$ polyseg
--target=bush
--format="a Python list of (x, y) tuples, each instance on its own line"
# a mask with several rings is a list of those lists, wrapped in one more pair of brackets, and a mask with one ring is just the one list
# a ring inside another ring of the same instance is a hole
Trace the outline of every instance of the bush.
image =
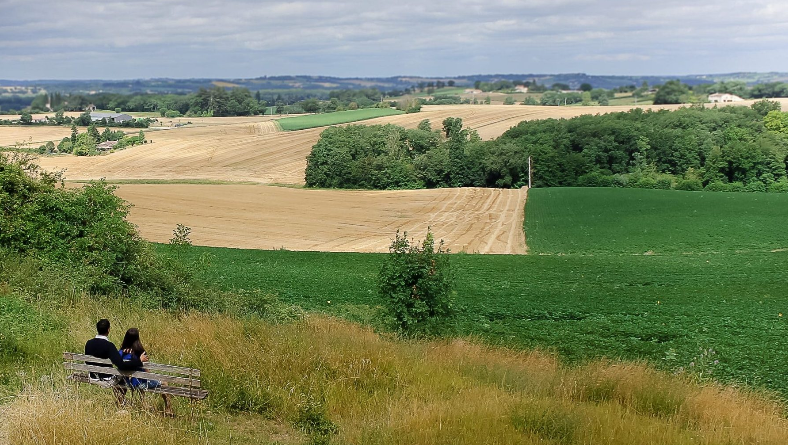
[(692, 191), (699, 191), (703, 190), (702, 182), (698, 179), (682, 179), (677, 182), (675, 190)]
[(613, 177), (604, 175), (598, 172), (594, 172), (584, 175), (580, 176), (577, 181), (577, 185), (580, 187), (609, 187), (613, 186)]
[(125, 220), (130, 206), (113, 193), (114, 188), (102, 182), (91, 183), (80, 189), (68, 189), (57, 185), (60, 180), (58, 175), (43, 172), (27, 158), (0, 154), (0, 249), (27, 255), (33, 255), (53, 264), (82, 270), (84, 276), (89, 277), (91, 290), (106, 292), (133, 285), (148, 288), (171, 289), (167, 273), (161, 270), (147, 243), (140, 238), (134, 226)]
[(436, 247), (433, 234), (428, 230), (427, 235), (421, 244), (412, 244), (407, 240), (407, 231), (401, 235), (397, 232), (379, 274), (378, 283), (379, 294), (385, 301), (395, 329), (404, 334), (411, 335), (434, 335), (444, 332), (454, 314), (452, 295), (452, 277), (448, 251), (443, 248), (443, 240)]
[(766, 192), (766, 186), (761, 182), (758, 181), (754, 181), (747, 184), (747, 185), (743, 187), (743, 190), (747, 192)]
[(771, 193), (788, 193), (788, 181), (784, 180), (773, 182), (773, 183), (769, 184), (767, 191)]
[(717, 191), (724, 192), (728, 191), (728, 184), (724, 183), (718, 181), (708, 183), (704, 189), (706, 191)]
[(630, 186), (637, 188), (650, 189), (654, 189), (658, 188), (656, 180), (650, 177), (643, 177), (635, 183)]

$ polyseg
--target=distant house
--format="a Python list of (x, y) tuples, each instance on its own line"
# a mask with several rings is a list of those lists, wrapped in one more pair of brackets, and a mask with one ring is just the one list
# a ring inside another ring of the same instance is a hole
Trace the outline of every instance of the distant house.
[(745, 100), (738, 96), (732, 94), (724, 93), (713, 93), (715, 94), (710, 94), (708, 98), (709, 102), (714, 103), (722, 103), (737, 102)]
[(99, 150), (110, 150), (114, 148), (118, 143), (118, 141), (106, 141), (97, 145), (96, 148)]
[(86, 107), (85, 111), (92, 112), (94, 112), (96, 110), (96, 106), (94, 104), (90, 104)]
[(466, 94), (482, 94), (482, 91), (478, 89), (465, 89), (464, 92)]
[(134, 119), (131, 115), (118, 113), (107, 113), (91, 112), (90, 114), (91, 120), (95, 122), (100, 120), (105, 119), (109, 122), (121, 123), (132, 120)]
[(527, 86), (523, 85), (516, 85), (515, 88), (515, 92), (522, 93), (527, 93), (529, 88)]

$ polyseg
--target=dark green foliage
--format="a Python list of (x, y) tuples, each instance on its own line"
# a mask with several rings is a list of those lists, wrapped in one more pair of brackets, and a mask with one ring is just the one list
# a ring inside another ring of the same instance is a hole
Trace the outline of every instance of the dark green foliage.
[(751, 107), (755, 112), (762, 116), (766, 116), (769, 112), (774, 111), (781, 111), (781, 103), (777, 101), (772, 101), (765, 99), (752, 103)]
[(686, 103), (689, 92), (689, 87), (678, 80), (670, 80), (660, 87), (654, 97), (654, 104), (677, 104)]
[(443, 249), (443, 240), (436, 246), (434, 236), (429, 231), (420, 246), (407, 239), (407, 231), (401, 235), (398, 230), (378, 276), (378, 293), (383, 298), (396, 330), (406, 335), (427, 334), (438, 334), (445, 330), (454, 313), (452, 298), (452, 276), (448, 252)]
[[(474, 131), (462, 127), (462, 119), (445, 118), (440, 135), (433, 132), (427, 124), (416, 130), (406, 130), (392, 125), (335, 129), (324, 132), (308, 158), (306, 182), (308, 186), (347, 188), (397, 188), (462, 186), (519, 187), (527, 183), (528, 157), (533, 159), (533, 186), (538, 187), (571, 186), (606, 186), (667, 189), (681, 185), (682, 190), (697, 190), (713, 183), (729, 184), (741, 183), (744, 191), (779, 191), (787, 178), (788, 132), (783, 113), (773, 111), (763, 118), (756, 110), (743, 107), (704, 108), (690, 107), (671, 112), (666, 110), (654, 112), (637, 109), (627, 112), (562, 119), (548, 119), (521, 122), (494, 141), (481, 141)], [(390, 147), (386, 150), (375, 149), (382, 145)], [(736, 189), (725, 185), (724, 190)]]
[(409, 146), (408, 134), (421, 139), (425, 136), (421, 133), (407, 132), (402, 128), (391, 125), (375, 126), (350, 125), (345, 127), (332, 127), (323, 131), (319, 140), (308, 157), (305, 178), (308, 187), (395, 189), (410, 188), (420, 188), (421, 184), (412, 165), (412, 151)]
[(13, 158), (0, 153), (0, 247), (11, 252), (33, 255), (53, 264), (71, 268), (80, 268), (82, 276), (89, 277), (92, 290), (104, 292), (131, 286), (169, 291), (172, 283), (164, 271), (160, 271), (156, 260), (132, 224), (126, 221), (129, 207), (123, 200), (113, 194), (114, 188), (102, 182), (91, 183), (80, 189), (68, 189), (58, 186), (59, 177), (41, 171), (26, 158)]

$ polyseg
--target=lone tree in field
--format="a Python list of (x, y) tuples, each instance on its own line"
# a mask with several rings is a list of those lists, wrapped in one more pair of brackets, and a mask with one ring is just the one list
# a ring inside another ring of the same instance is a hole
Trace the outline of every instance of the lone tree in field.
[(436, 245), (433, 234), (428, 230), (427, 235), (420, 245), (411, 243), (407, 238), (407, 232), (401, 234), (398, 230), (389, 248), (389, 252), (380, 271), (378, 287), (379, 293), (384, 299), (396, 329), (401, 333), (409, 335), (432, 335), (444, 332), (454, 314), (452, 295), (452, 275), (449, 260), (448, 250), (444, 249), (442, 240)]

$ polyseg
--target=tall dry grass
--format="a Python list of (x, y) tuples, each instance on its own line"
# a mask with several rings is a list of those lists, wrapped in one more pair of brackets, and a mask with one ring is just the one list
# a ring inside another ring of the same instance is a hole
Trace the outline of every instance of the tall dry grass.
[[(288, 325), (199, 313), (179, 314), (144, 311), (118, 303), (97, 304), (84, 301), (69, 307), (68, 337), (62, 347), (78, 350), (91, 332), (96, 319), (108, 315), (114, 323), (111, 336), (117, 343), (126, 327), (137, 326), (154, 361), (199, 367), (210, 394), (194, 422), (187, 421), (188, 405), (182, 400), (175, 405), (180, 417), (172, 421), (138, 408), (119, 415), (108, 392), (74, 387), (56, 380), (51, 386), (33, 385), (2, 407), (2, 433), (10, 444), (129, 443), (260, 443), (471, 444), (784, 444), (788, 439), (788, 426), (782, 406), (755, 393), (712, 385), (701, 385), (656, 371), (643, 364), (600, 361), (581, 367), (564, 367), (551, 355), (536, 351), (518, 351), (489, 347), (465, 340), (423, 342), (398, 340), (346, 322), (314, 315)], [(120, 427), (107, 430), (106, 423)]]

